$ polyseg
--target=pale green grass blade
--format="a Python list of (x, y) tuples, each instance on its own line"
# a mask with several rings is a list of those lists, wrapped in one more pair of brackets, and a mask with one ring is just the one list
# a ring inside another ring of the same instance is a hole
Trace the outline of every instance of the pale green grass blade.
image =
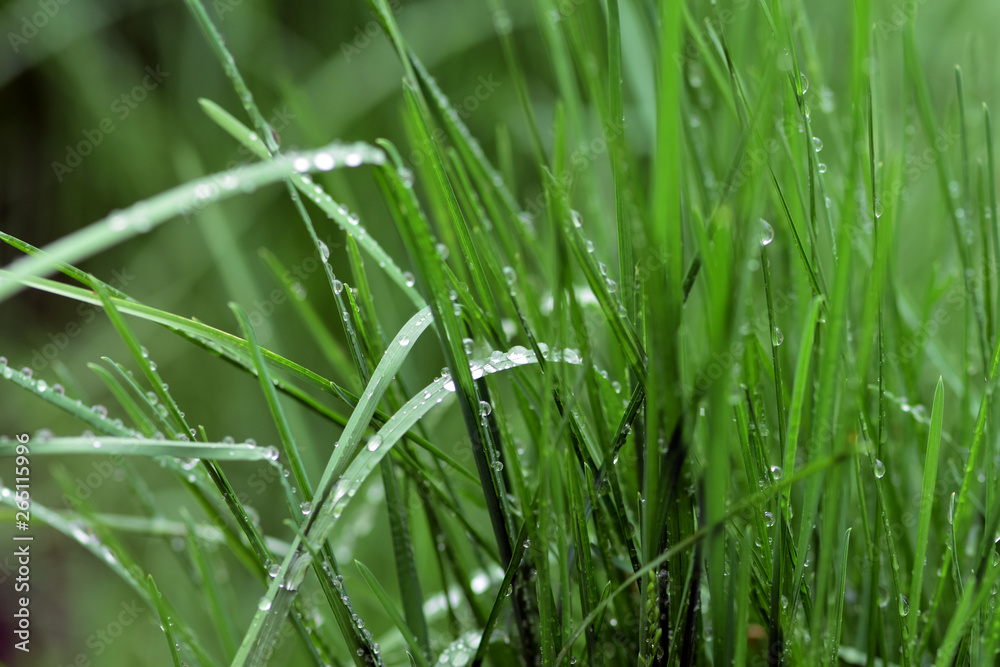
[(118, 402), (128, 414), (129, 418), (145, 436), (152, 436), (156, 430), (153, 423), (115, 377), (106, 369), (96, 364), (88, 364), (88, 367), (98, 375)]
[(179, 645), (175, 638), (173, 630), (173, 620), (169, 612), (164, 605), (162, 594), (156, 585), (152, 575), (147, 575), (147, 583), (150, 593), (150, 597), (155, 604), (160, 620), (160, 627), (163, 631), (174, 666), (175, 667), (182, 667), (182, 663), (178, 648)]
[[(782, 464), (783, 470), (788, 471), (794, 470), (800, 428), (807, 387), (809, 383), (809, 369), (813, 359), (813, 352), (816, 329), (821, 307), (821, 297), (815, 297), (812, 302), (808, 315), (803, 325), (800, 345), (791, 397), (791, 401), (789, 405), (785, 454)], [(784, 502), (788, 504), (788, 492), (784, 496)]]
[[(428, 412), (457, 390), (455, 382), (449, 375), (439, 377), (400, 408), (368, 443), (362, 448), (357, 424), (367, 423), (364, 413), (373, 409), (386, 385), (389, 372), (395, 373), (401, 363), (400, 348), (406, 349), (417, 334), (427, 328), (429, 316), (424, 311), (415, 316), (394, 341), (374, 374), (363, 399), (354, 413), (329, 464), (315, 496), (322, 499), (314, 508), (304, 534), (314, 544), (320, 543), (327, 538), (346, 507), (360, 487), (400, 438)], [(277, 616), (287, 613), (287, 605), (297, 592), (310, 561), (298, 538), (293, 544), (294, 549), (286, 558), (265, 597), (271, 604), (257, 612), (233, 665), (257, 665), (265, 653), (271, 634), (278, 631)], [(514, 348), (506, 355), (473, 363), (469, 373), (475, 378), (538, 362), (532, 353)], [(399, 341), (406, 336), (410, 336), (406, 346), (400, 346)], [(352, 457), (342, 453), (351, 450)]]
[[(154, 457), (163, 456), (192, 459), (212, 459), (236, 461), (274, 461), (277, 450), (273, 447), (266, 447), (244, 444), (208, 443), (125, 437), (78, 437), (74, 438), (60, 437), (45, 440), (34, 453), (39, 455), (74, 454), (93, 454)], [(4, 455), (4, 451), (14, 445), (0, 445), (0, 455)]]
[[(925, 457), (924, 469), (913, 571), (910, 587), (909, 602), (912, 608), (907, 623), (910, 641), (906, 643), (915, 645), (918, 639), (917, 630), (917, 620), (923, 605), (923, 578), (933, 510), (943, 418), (944, 391), (943, 380), (939, 378), (935, 392)], [(910, 646), (905, 646), (903, 650), (910, 651)]]
[(356, 559), (355, 563), (366, 582), (389, 617), (403, 636), (410, 648), (409, 657), (422, 667), (430, 667), (428, 662), (424, 655), (425, 649), (414, 635), (406, 621), (389, 598), (389, 596), (369, 569)]
[(112, 419), (108, 419), (106, 410), (101, 410), (96, 406), (88, 406), (80, 401), (69, 398), (53, 384), (50, 388), (48, 383), (40, 378), (35, 378), (28, 368), (18, 371), (5, 364), (0, 366), (0, 374), (5, 379), (37, 395), (47, 402), (80, 420), (99, 433), (121, 437), (140, 437), (138, 433), (119, 425)]
[(839, 589), (836, 593), (836, 607), (833, 620), (833, 629), (830, 636), (832, 644), (830, 663), (831, 667), (839, 667), (839, 658), (844, 607), (848, 574), (850, 536), (852, 529), (848, 528), (845, 533), (840, 549), (842, 557), (839, 579)]
[[(361, 225), (359, 215), (331, 198), (329, 194), (307, 174), (294, 171), (284, 174), (300, 193), (319, 208), (344, 231), (350, 234), (378, 265), (403, 291), (417, 308), (425, 306), (423, 299), (393, 259)], [(256, 153), (261, 150), (254, 133), (223, 109), (208, 100), (202, 100), (202, 107), (211, 119), (236, 139)], [(358, 150), (341, 154), (330, 153), (322, 158), (318, 171), (325, 171), (342, 166), (355, 167), (368, 162), (371, 157)], [(275, 157), (271, 162), (286, 161), (287, 157)], [(377, 160), (384, 160), (384, 154), (379, 150)], [(364, 144), (354, 144), (360, 150)]]
[(239, 638), (232, 616), (227, 612), (219, 579), (216, 572), (216, 564), (219, 552), (206, 548), (207, 542), (199, 533), (198, 527), (190, 513), (183, 508), (182, 515), (186, 532), (188, 551), (206, 594), (208, 611), (213, 623), (216, 634), (222, 646), (226, 660), (230, 660), (235, 654)]
[(142, 234), (186, 212), (254, 190), (297, 174), (320, 170), (332, 161), (337, 166), (357, 166), (361, 164), (381, 164), (384, 160), (384, 152), (365, 144), (346, 144), (335, 143), (320, 149), (279, 157), (269, 162), (249, 165), (236, 172), (223, 172), (191, 181), (114, 213), (43, 248), (44, 254), (18, 260), (9, 265), (0, 287), (0, 301), (5, 300), (22, 289), (27, 278), (46, 275), (65, 263), (76, 263)]
[(270, 127), (259, 110), (250, 91), (238, 69), (234, 59), (225, 44), (224, 39), (207, 14), (201, 0), (186, 0), (186, 3), (231, 82), (245, 110), (252, 120), (254, 125), (262, 136), (268, 151), (273, 154), (278, 150), (277, 142)]
[[(250, 348), (255, 368), (273, 420), (280, 436), (285, 454), (304, 502), (311, 503), (313, 496), (312, 485), (306, 473), (297, 442), (279, 399), (259, 345), (254, 329), (246, 312), (239, 304), (230, 303), (230, 308), (239, 322)], [(295, 512), (299, 503), (294, 501), (290, 511)], [(289, 501), (299, 500), (296, 498)]]
[[(338, 369), (346, 376), (351, 368), (350, 362), (331, 332), (323, 322), (319, 314), (309, 301), (301, 297), (301, 286), (294, 281), (291, 273), (287, 271), (279, 258), (267, 249), (260, 249), (260, 255), (275, 276), (281, 283), (282, 288), (311, 335), (333, 368)], [(352, 379), (354, 374), (349, 374)]]

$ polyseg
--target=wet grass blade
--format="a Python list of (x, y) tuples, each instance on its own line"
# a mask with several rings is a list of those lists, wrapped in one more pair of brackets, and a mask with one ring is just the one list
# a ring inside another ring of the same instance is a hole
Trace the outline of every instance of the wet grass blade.
[(41, 276), (56, 270), (61, 264), (76, 263), (149, 231), (174, 218), (212, 203), (248, 192), (297, 174), (319, 170), (331, 157), (337, 165), (355, 164), (381, 164), (384, 159), (383, 151), (364, 144), (347, 145), (336, 143), (317, 150), (282, 156), (269, 162), (249, 165), (234, 173), (226, 172), (196, 179), (114, 213), (45, 247), (42, 254), (18, 260), (7, 267), (5, 278), (0, 284), (0, 302), (24, 288), (26, 278)]
[[(924, 469), (913, 571), (910, 588), (909, 603), (917, 611), (923, 608), (923, 578), (933, 512), (943, 418), (944, 391), (943, 380), (939, 378), (935, 392), (925, 457)], [(907, 620), (908, 633), (910, 638), (909, 644), (915, 644), (918, 638), (917, 631), (917, 619), (920, 614), (914, 611)], [(908, 646), (903, 650), (910, 651)]]
[(422, 667), (430, 667), (424, 655), (425, 648), (412, 632), (409, 625), (391, 601), (377, 579), (367, 567), (359, 561), (355, 561), (355, 564), (382, 607), (403, 636), (411, 650), (409, 655), (412, 660)]

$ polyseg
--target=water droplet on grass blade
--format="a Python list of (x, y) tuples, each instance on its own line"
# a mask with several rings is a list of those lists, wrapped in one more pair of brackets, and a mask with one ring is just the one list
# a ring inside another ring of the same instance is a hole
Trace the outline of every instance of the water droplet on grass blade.
[(767, 246), (774, 240), (774, 229), (766, 220), (760, 219), (760, 224), (761, 228), (760, 235), (760, 242), (762, 246)]
[(495, 29), (499, 35), (508, 35), (512, 30), (512, 21), (508, 11), (500, 9), (494, 12), (492, 18)]
[(258, 604), (258, 609), (262, 611), (268, 611), (271, 607), (272, 602), (269, 598), (265, 596), (266, 597), (262, 597)]
[(772, 336), (772, 342), (775, 347), (779, 346), (783, 343), (784, 339), (784, 335), (780, 328), (775, 327)]
[(772, 512), (766, 511), (764, 514), (765, 526), (769, 528), (774, 526), (776, 520)]
[(381, 436), (377, 434), (371, 437), (367, 445), (368, 451), (373, 452), (378, 450), (382, 442)]
[(333, 169), (335, 165), (335, 159), (330, 153), (320, 153), (314, 157), (314, 164), (316, 168), (322, 171), (328, 171)]
[(119, 232), (125, 231), (129, 227), (128, 219), (123, 215), (114, 215), (109, 219), (108, 223), (112, 231)]
[(885, 473), (885, 465), (880, 459), (876, 459), (874, 465), (874, 471), (876, 478), (880, 479), (884, 477)]

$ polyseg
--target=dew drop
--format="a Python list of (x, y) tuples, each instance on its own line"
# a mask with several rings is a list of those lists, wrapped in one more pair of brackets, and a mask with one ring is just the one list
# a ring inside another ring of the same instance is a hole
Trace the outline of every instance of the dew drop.
[(328, 261), (330, 257), (330, 251), (326, 243), (322, 241), (318, 241), (318, 245), (319, 251), (321, 258), (324, 262)]
[(827, 171), (827, 165), (824, 163), (819, 163), (818, 166), (818, 172), (821, 174), (825, 174)]
[(280, 571), (280, 565), (277, 563), (272, 563), (268, 568), (268, 576), (271, 578), (276, 578)]
[(760, 218), (761, 233), (760, 240), (761, 246), (767, 246), (774, 240), (774, 228), (765, 220)]
[(823, 149), (823, 142), (820, 137), (814, 136), (813, 141), (814, 151), (818, 153)]
[(261, 598), (258, 604), (258, 609), (261, 611), (268, 611), (271, 607), (272, 601), (266, 596)]
[(368, 451), (373, 452), (378, 450), (382, 442), (381, 436), (377, 434), (371, 437), (367, 445)]
[(898, 604), (898, 608), (900, 616), (904, 617), (908, 615), (910, 609), (910, 605), (908, 600), (905, 595), (899, 594)]
[(511, 33), (513, 26), (511, 18), (508, 12), (501, 9), (494, 12), (492, 18), (495, 29), (499, 35), (506, 35)]
[(313, 506), (311, 502), (307, 501), (300, 504), (299, 509), (303, 515), (308, 516), (312, 511)]
[(528, 350), (522, 346), (513, 346), (507, 355), (507, 359), (515, 365), (521, 365), (529, 362)]
[(777, 481), (781, 479), (783, 475), (783, 470), (780, 466), (774, 465), (770, 467), (771, 474), (774, 480)]
[(480, 414), (482, 417), (486, 417), (490, 415), (492, 411), (492, 407), (490, 403), (486, 401), (480, 401), (479, 408), (480, 406)]
[(408, 287), (413, 287), (416, 281), (413, 273), (409, 272), (403, 272), (403, 276), (405, 283)]
[(333, 169), (335, 165), (335, 159), (331, 154), (323, 152), (315, 156), (314, 163), (316, 168), (322, 171), (328, 171)]
[(876, 478), (880, 479), (884, 477), (885, 473), (885, 464), (879, 459), (875, 459), (874, 470)]
[(775, 327), (772, 336), (772, 342), (775, 347), (779, 346), (783, 343), (784, 339), (783, 333), (779, 328)]

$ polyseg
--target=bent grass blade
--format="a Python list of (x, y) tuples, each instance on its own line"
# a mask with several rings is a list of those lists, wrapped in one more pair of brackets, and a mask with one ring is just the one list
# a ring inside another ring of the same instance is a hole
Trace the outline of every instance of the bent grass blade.
[(18, 259), (10, 265), (0, 284), (0, 301), (5, 300), (24, 288), (26, 279), (49, 274), (64, 264), (78, 262), (151, 230), (177, 216), (189, 214), (210, 204), (241, 194), (250, 193), (261, 187), (295, 175), (341, 166), (381, 165), (386, 155), (379, 149), (363, 143), (347, 144), (335, 143), (319, 149), (280, 157), (268, 162), (253, 164), (231, 171), (214, 174), (183, 184), (109, 215), (45, 247), (39, 255)]
[[(350, 423), (367, 424), (371, 412), (412, 345), (400, 346), (399, 341), (404, 337), (414, 340), (431, 322), (416, 323), (423, 317), (430, 319), (429, 310), (417, 314), (403, 329), (393, 342), (373, 376), (369, 386), (350, 421), (332, 458), (317, 493), (321, 501), (304, 533), (312, 545), (320, 544), (328, 538), (344, 509), (370, 474), (396, 443), (427, 413), (456, 391), (455, 382), (449, 375), (438, 377), (399, 409), (370, 440), (367, 446), (359, 447), (362, 430)], [(309, 551), (297, 537), (277, 576), (273, 581), (255, 616), (233, 663), (233, 667), (246, 665), (259, 666), (264, 664), (268, 651), (310, 564)], [(487, 359), (469, 362), (473, 379), (523, 366), (535, 364), (539, 361), (533, 352), (515, 347), (507, 353), (496, 351)]]

